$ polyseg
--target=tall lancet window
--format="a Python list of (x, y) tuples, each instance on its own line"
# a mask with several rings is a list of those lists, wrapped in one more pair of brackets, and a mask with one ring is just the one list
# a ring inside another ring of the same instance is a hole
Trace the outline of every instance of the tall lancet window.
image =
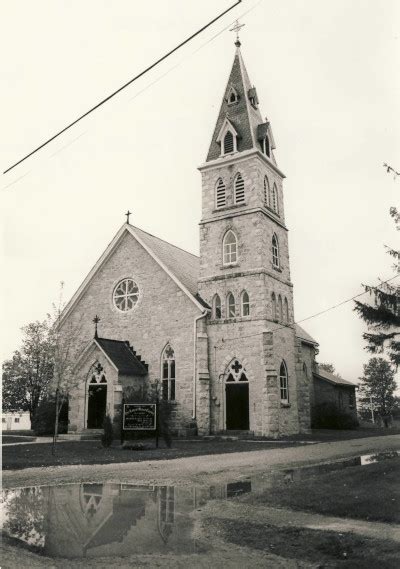
[(267, 176), (264, 176), (264, 204), (267, 206), (269, 206), (269, 196), (270, 192), (268, 179)]
[(226, 154), (233, 153), (234, 151), (234, 137), (231, 131), (229, 129), (224, 136), (223, 145), (223, 153)]
[(236, 307), (234, 295), (231, 293), (229, 293), (227, 299), (227, 310), (228, 318), (234, 318), (236, 315)]
[(282, 361), (280, 368), (279, 379), (280, 377), (280, 395), (281, 403), (287, 404), (289, 403), (288, 380), (288, 376), (287, 369), (285, 361)]
[(163, 352), (162, 357), (162, 398), (165, 400), (175, 400), (175, 383), (176, 379), (175, 370), (175, 356), (174, 351), (168, 343)]
[(284, 321), (285, 323), (289, 323), (289, 310), (288, 301), (286, 297), (285, 296), (284, 303)]
[(270, 206), (275, 213), (278, 213), (278, 206), (277, 189), (276, 185), (274, 182), (271, 192)]
[(280, 294), (278, 297), (278, 320), (282, 321), (283, 319), (283, 311), (282, 298)]
[(249, 295), (247, 291), (243, 291), (241, 297), (241, 315), (244, 316), (249, 316), (250, 314), (250, 306)]
[(239, 172), (235, 178), (234, 185), (234, 198), (235, 204), (241, 204), (245, 202), (245, 197), (244, 180), (241, 174)]
[(221, 319), (222, 315), (221, 304), (221, 300), (219, 295), (217, 293), (214, 297), (213, 302), (213, 313), (214, 319)]
[(279, 256), (279, 248), (277, 236), (274, 234), (272, 238), (272, 259), (273, 267), (277, 269), (279, 269), (280, 265)]
[(236, 236), (232, 230), (229, 230), (225, 235), (223, 242), (223, 264), (226, 265), (232, 264), (237, 262), (238, 257), (237, 250), (237, 240)]
[(276, 297), (274, 292), (272, 292), (271, 299), (271, 307), (272, 319), (275, 320), (277, 319), (277, 308)]
[(262, 140), (262, 148), (263, 152), (266, 156), (270, 157), (270, 143), (268, 135)]
[(225, 206), (226, 204), (226, 188), (222, 178), (219, 178), (216, 185), (216, 208), (220, 208)]

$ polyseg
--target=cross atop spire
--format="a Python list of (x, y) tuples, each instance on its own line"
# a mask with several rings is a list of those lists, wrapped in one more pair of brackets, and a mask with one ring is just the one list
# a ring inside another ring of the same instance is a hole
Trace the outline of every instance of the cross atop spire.
[(129, 218), (132, 213), (132, 212), (129, 211), (129, 208), (125, 215), (127, 218), (127, 224), (129, 224)]
[(241, 43), (239, 39), (239, 32), (241, 28), (245, 26), (245, 24), (239, 24), (239, 22), (237, 19), (234, 25), (229, 31), (232, 31), (236, 32), (236, 38), (235, 45), (236, 47), (240, 47), (241, 45)]

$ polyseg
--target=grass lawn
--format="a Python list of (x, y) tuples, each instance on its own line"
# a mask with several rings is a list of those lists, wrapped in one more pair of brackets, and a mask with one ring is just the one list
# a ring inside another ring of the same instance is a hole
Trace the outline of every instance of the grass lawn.
[(258, 494), (250, 494), (242, 496), (240, 500), (250, 503), (289, 508), (295, 510), (309, 511), (322, 514), (343, 517), (387, 522), (400, 524), (400, 457), (364, 466), (347, 467), (344, 471), (336, 471), (324, 474)]
[(10, 443), (27, 442), (32, 442), (36, 440), (36, 436), (27, 436), (15, 435), (11, 435), (5, 434), (7, 435), (2, 435), (2, 444)]
[(300, 560), (313, 563), (313, 566), (332, 568), (343, 567), (354, 569), (399, 569), (399, 548), (398, 543), (386, 540), (381, 540), (364, 537), (349, 533), (341, 533), (294, 527), (277, 527), (256, 523), (246, 520), (233, 520), (218, 518), (207, 519), (208, 531), (214, 531), (220, 535), (225, 542), (275, 554), (286, 559)]
[[(172, 441), (172, 448), (168, 449), (161, 439), (159, 449), (155, 449), (155, 444), (153, 440), (146, 442), (151, 448), (139, 451), (125, 450), (121, 449), (118, 443), (109, 448), (103, 448), (99, 441), (58, 442), (55, 457), (51, 453), (52, 447), (51, 443), (40, 443), (27, 445), (3, 446), (3, 469), (5, 470), (44, 466), (50, 466), (74, 464), (100, 464), (168, 459), (200, 455), (252, 451), (280, 447), (275, 443), (236, 441), (193, 441), (181, 439)], [(297, 442), (282, 443), (282, 447), (297, 446)]]

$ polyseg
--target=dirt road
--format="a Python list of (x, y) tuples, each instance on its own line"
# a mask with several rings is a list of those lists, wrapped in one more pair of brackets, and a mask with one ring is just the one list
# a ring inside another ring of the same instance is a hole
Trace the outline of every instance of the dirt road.
[(261, 450), (251, 452), (216, 455), (207, 455), (169, 460), (82, 466), (71, 465), (46, 468), (33, 468), (3, 472), (3, 488), (10, 488), (27, 486), (73, 482), (98, 482), (109, 481), (156, 484), (182, 485), (195, 483), (207, 485), (237, 480), (243, 477), (263, 472), (268, 469), (291, 465), (303, 465), (332, 460), (340, 458), (391, 450), (400, 450), (400, 435), (391, 435), (383, 437), (373, 437), (335, 442), (329, 442), (297, 447)]

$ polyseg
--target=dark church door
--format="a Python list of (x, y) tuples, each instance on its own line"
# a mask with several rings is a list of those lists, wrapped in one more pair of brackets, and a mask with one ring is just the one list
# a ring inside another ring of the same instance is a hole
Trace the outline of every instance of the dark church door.
[(106, 410), (107, 385), (101, 384), (91, 384), (89, 386), (88, 399), (88, 415), (87, 428), (93, 428), (98, 429), (103, 427), (103, 422)]
[(226, 382), (226, 430), (249, 430), (249, 383), (231, 382)]

